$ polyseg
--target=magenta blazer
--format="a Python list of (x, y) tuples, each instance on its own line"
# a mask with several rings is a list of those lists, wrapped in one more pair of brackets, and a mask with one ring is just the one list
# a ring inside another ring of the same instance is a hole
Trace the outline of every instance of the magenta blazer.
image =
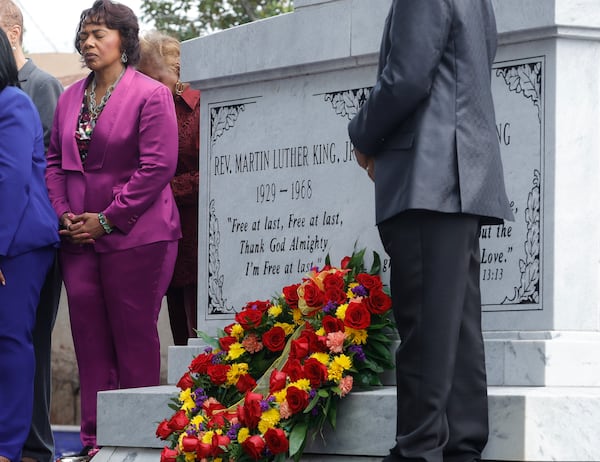
[[(69, 87), (60, 97), (56, 110), (47, 157), (46, 181), (52, 205), (58, 217), (65, 213), (103, 212), (115, 226), (114, 232), (97, 239), (94, 245), (97, 252), (105, 252), (127, 249), (155, 242), (178, 240), (181, 236), (179, 217), (169, 182), (175, 173), (178, 153), (178, 129), (172, 94), (165, 86), (129, 67), (113, 92), (97, 122), (89, 147), (89, 154), (83, 167), (75, 139), (75, 133), (86, 87), (93, 74)], [(64, 241), (62, 248), (66, 251), (77, 252), (78, 246)]]

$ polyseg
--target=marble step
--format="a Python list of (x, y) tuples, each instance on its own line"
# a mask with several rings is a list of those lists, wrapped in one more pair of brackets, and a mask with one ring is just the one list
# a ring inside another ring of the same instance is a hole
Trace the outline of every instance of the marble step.
[[(510, 461), (600, 461), (600, 427), (597, 422), (600, 411), (600, 387), (489, 387), (490, 422), (490, 439), (484, 455), (487, 460)], [(368, 391), (351, 393), (341, 404), (338, 415), (336, 432), (325, 430), (324, 441), (317, 437), (307, 448), (306, 454), (324, 456), (359, 456), (382, 458), (394, 442), (395, 422), (395, 387), (387, 386)], [(172, 414), (167, 402), (178, 392), (176, 386), (167, 386), (100, 392), (98, 403), (98, 443), (108, 451), (110, 447), (160, 449), (164, 443), (154, 436), (157, 424)]]

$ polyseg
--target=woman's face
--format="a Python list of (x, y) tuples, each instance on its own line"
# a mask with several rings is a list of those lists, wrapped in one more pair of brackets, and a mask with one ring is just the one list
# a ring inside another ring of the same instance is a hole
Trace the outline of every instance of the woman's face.
[(90, 69), (94, 71), (102, 71), (121, 64), (122, 47), (120, 34), (118, 30), (114, 29), (109, 29), (104, 22), (98, 24), (86, 22), (81, 29), (79, 36), (80, 49), (86, 65)]
[(144, 74), (160, 82), (169, 88), (174, 95), (175, 93), (175, 87), (178, 80), (178, 76), (173, 69), (163, 63), (152, 63), (147, 60), (142, 59), (138, 66), (138, 70)]

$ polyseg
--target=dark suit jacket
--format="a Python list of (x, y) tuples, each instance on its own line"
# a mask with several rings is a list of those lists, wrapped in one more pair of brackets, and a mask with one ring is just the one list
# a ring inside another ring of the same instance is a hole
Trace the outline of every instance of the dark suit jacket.
[(369, 97), (349, 126), (349, 135), (355, 147), (364, 154), (375, 157), (376, 218), (379, 223), (407, 209), (423, 209), (453, 213), (460, 212), (501, 219), (513, 219), (505, 191), (490, 82), (492, 65), (496, 49), (496, 31), (495, 20), (490, 0), (393, 0), (383, 35), (377, 81)]
[(58, 221), (50, 203), (44, 179), (45, 162), (42, 127), (37, 110), (28, 96), (18, 88), (9, 86), (0, 92), (0, 256), (16, 256), (36, 249), (58, 244)]

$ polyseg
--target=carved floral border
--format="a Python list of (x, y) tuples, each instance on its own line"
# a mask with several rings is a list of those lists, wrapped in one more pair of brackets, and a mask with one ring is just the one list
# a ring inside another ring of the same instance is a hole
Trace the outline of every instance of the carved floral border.
[[(223, 289), (225, 277), (220, 273), (221, 269), (221, 264), (219, 252), (220, 240), (220, 232), (219, 221), (216, 213), (215, 200), (211, 199), (209, 205), (208, 259), (208, 316), (215, 315), (230, 314), (235, 312), (233, 307), (227, 305), (227, 301), (223, 295)], [(245, 111), (247, 105), (242, 103), (214, 107), (210, 107), (210, 147), (212, 157), (212, 150), (219, 138), (234, 127), (241, 113)]]
[[(541, 189), (542, 185), (541, 172), (536, 169), (533, 173), (532, 187), (528, 195), (527, 204), (524, 214), (527, 230), (526, 240), (523, 246), (525, 256), (519, 260), (520, 285), (514, 288), (513, 296), (506, 296), (500, 304), (537, 304), (540, 300), (540, 287), (541, 219)], [(496, 77), (502, 77), (509, 90), (530, 99), (537, 109), (539, 123), (541, 128), (543, 113), (542, 89), (543, 61), (534, 61), (497, 68)]]

